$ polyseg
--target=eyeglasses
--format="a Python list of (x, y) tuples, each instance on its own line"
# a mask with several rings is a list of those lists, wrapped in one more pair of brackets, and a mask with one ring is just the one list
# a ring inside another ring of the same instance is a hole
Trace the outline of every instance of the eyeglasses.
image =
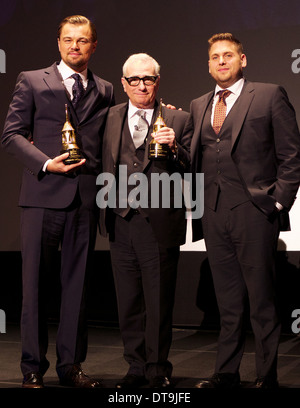
[(154, 85), (158, 77), (159, 76), (146, 76), (142, 78), (135, 76), (133, 77), (124, 77), (130, 86), (134, 86), (135, 87), (139, 85), (141, 80), (144, 84), (145, 85), (147, 86)]

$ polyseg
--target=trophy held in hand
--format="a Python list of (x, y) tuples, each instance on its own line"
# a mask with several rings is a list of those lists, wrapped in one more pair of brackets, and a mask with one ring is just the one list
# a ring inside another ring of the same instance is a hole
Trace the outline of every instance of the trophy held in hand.
[[(155, 141), (155, 138), (152, 138), (151, 142), (149, 144), (148, 158), (151, 160), (164, 160), (168, 159), (170, 150), (167, 144), (160, 144)], [(153, 132), (155, 133), (160, 129), (166, 126), (166, 124), (162, 115), (162, 99), (160, 99), (159, 115), (158, 116), (154, 124), (153, 125)]]
[(64, 160), (64, 164), (68, 165), (71, 164), (78, 163), (83, 158), (79, 148), (76, 142), (76, 137), (74, 129), (71, 124), (70, 119), (69, 121), (68, 107), (66, 103), (65, 108), (66, 120), (63, 127), (62, 132), (62, 147), (61, 154), (65, 153), (69, 153), (69, 156)]

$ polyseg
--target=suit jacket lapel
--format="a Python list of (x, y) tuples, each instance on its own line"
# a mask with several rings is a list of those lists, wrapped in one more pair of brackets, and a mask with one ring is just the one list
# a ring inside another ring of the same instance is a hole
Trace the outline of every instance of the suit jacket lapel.
[[(79, 110), (77, 113), (72, 104), (72, 109), (74, 110), (74, 114), (77, 116), (79, 123), (83, 122), (89, 117), (90, 113), (94, 108), (94, 101), (98, 98), (102, 98), (104, 93), (103, 87), (101, 83), (95, 78), (93, 73), (88, 70), (88, 85), (80, 105), (79, 106)], [(93, 96), (93, 94), (95, 91), (97, 95)]]
[[(165, 107), (162, 107), (162, 115), (166, 124), (166, 126), (172, 128), (173, 124), (174, 116), (172, 110)], [(158, 108), (157, 110), (157, 114), (158, 114)], [(157, 117), (157, 115), (155, 116)]]
[(66, 103), (70, 104), (71, 102), (67, 92), (63, 84), (62, 79), (57, 68), (57, 64), (55, 62), (53, 65), (46, 69), (45, 68), (45, 73), (43, 79), (49, 88), (55, 95), (58, 99), (64, 103)]
[(53, 65), (46, 69), (45, 68), (45, 73), (43, 79), (49, 88), (55, 95), (59, 103), (61, 103), (62, 109), (64, 111), (65, 104), (67, 104), (69, 108), (69, 112), (71, 117), (72, 124), (76, 126), (78, 123), (78, 119), (70, 98), (68, 93), (63, 84), (61, 76), (57, 68), (57, 64), (56, 61)]
[(110, 134), (112, 134), (115, 136), (110, 139), (110, 150), (112, 154), (114, 164), (118, 163), (122, 131), (123, 125), (128, 108), (128, 103), (125, 103), (119, 106), (121, 107), (116, 111), (114, 112), (114, 116), (111, 117), (111, 121)]
[(244, 86), (240, 95), (236, 103), (238, 104), (238, 111), (235, 115), (232, 128), (232, 149), (237, 140), (238, 136), (240, 132), (244, 121), (253, 99), (255, 95), (253, 84), (249, 82), (245, 82)]
[(96, 85), (98, 89), (98, 90), (101, 95), (103, 95), (102, 83), (101, 85), (97, 80), (97, 83), (93, 73), (89, 70), (88, 71), (88, 84), (87, 88), (85, 92), (85, 96), (87, 96), (92, 90)]
[(194, 109), (197, 109), (197, 112), (193, 112), (194, 114), (194, 134), (192, 138), (191, 145), (191, 156), (192, 162), (196, 162), (196, 156), (198, 155), (199, 151), (198, 146), (200, 142), (201, 144), (200, 138), (201, 132), (204, 116), (209, 105), (214, 94), (214, 92), (213, 91), (203, 96), (203, 100), (199, 101)]

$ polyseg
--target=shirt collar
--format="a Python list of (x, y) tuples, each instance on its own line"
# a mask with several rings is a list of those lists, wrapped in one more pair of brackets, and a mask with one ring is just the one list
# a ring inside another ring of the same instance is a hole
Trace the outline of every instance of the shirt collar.
[[(58, 65), (58, 69), (61, 75), (63, 80), (64, 80), (70, 77), (75, 73), (77, 73), (76, 71), (75, 71), (71, 68), (70, 68), (62, 59)], [(85, 70), (79, 73), (77, 74), (79, 74), (84, 82), (88, 81), (87, 80), (87, 67)]]
[(151, 119), (154, 109), (155, 108), (149, 109), (144, 109), (138, 108), (132, 104), (132, 103), (129, 99), (128, 112), (128, 116), (130, 120), (134, 115), (135, 115), (137, 111), (142, 110), (144, 110), (146, 112), (146, 116), (149, 115)]
[[(238, 96), (240, 95), (242, 89), (244, 84), (245, 79), (244, 77), (240, 79), (231, 86), (227, 88), (226, 89), (230, 90), (232, 93)], [(216, 96), (217, 92), (224, 90), (218, 85), (216, 85), (215, 90), (215, 94)]]

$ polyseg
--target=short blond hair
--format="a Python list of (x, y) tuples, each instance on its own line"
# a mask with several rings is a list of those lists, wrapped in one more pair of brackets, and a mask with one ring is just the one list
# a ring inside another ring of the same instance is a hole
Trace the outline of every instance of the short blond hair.
[(86, 17), (81, 15), (73, 15), (67, 17), (63, 19), (59, 26), (57, 36), (59, 40), (63, 26), (68, 23), (71, 24), (78, 25), (82, 25), (86, 24), (90, 26), (92, 37), (92, 41), (95, 42), (97, 41), (97, 33), (95, 25)]

